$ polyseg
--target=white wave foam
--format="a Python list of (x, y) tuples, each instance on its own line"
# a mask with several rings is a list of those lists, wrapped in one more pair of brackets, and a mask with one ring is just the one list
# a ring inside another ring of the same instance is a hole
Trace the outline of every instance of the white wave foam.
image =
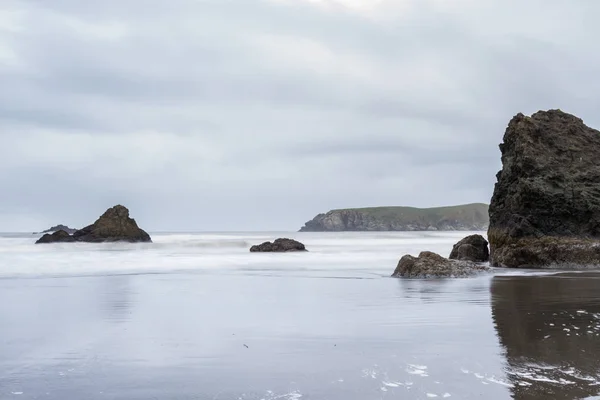
[[(113, 274), (160, 273), (164, 272), (245, 270), (251, 273), (271, 273), (277, 271), (336, 271), (346, 271), (346, 275), (363, 277), (367, 275), (389, 276), (401, 256), (406, 253), (415, 254), (425, 249), (447, 254), (455, 242), (464, 236), (465, 232), (387, 232), (374, 234), (349, 232), (329, 233), (262, 232), (258, 233), (197, 233), (151, 234), (154, 243), (103, 243), (99, 244), (81, 243), (66, 243), (34, 245), (37, 235), (0, 237), (0, 277), (77, 276)], [(249, 253), (250, 246), (278, 237), (290, 237), (304, 242), (310, 252), (281, 254)]]
[(469, 370), (464, 368), (460, 368), (461, 372), (468, 375), (471, 374), (476, 378), (480, 380), (482, 384), (487, 385), (491, 383), (497, 384), (508, 387), (513, 387), (513, 384), (503, 379), (498, 378), (493, 375), (490, 376), (476, 372), (469, 371)]
[(521, 368), (514, 368), (506, 372), (510, 375), (521, 380), (517, 384), (521, 386), (526, 386), (531, 385), (531, 382), (540, 382), (564, 385), (581, 385), (587, 383), (588, 386), (594, 386), (600, 384), (600, 376), (593, 376), (582, 373), (573, 367), (565, 368), (561, 368), (556, 366), (541, 364), (533, 364), (529, 363)]
[(419, 375), (417, 376), (425, 377), (429, 376), (426, 371), (427, 367), (425, 366), (418, 366), (410, 364), (409, 364), (405, 371), (412, 375)]
[[(447, 255), (455, 243), (470, 232), (355, 232), (321, 233), (275, 232), (235, 233), (151, 233), (154, 243), (105, 243), (101, 244), (73, 243), (34, 245), (38, 235), (0, 235), (0, 277), (77, 276), (180, 272), (244, 271), (255, 274), (269, 274), (281, 272), (330, 271), (345, 277), (388, 277), (395, 267), (399, 258), (406, 253), (416, 255), (423, 249)], [(309, 253), (270, 254), (249, 253), (250, 246), (278, 237), (289, 237), (305, 243)], [(534, 274), (545, 273), (539, 271), (511, 271), (518, 274)], [(498, 269), (497, 274), (507, 273)]]
[(297, 400), (303, 397), (301, 393), (298, 391), (294, 391), (289, 393), (278, 395), (274, 395), (272, 391), (269, 396), (261, 400)]
[(387, 382), (383, 381), (382, 384), (387, 387), (398, 388), (396, 387), (404, 386), (404, 383), (398, 382)]

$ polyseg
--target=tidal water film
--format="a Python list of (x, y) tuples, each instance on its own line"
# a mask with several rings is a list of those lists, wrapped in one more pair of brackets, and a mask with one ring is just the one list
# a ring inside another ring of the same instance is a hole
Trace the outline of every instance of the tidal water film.
[[(465, 232), (393, 233), (277, 233), (153, 234), (154, 244), (58, 244), (35, 246), (31, 235), (3, 235), (0, 239), (0, 399), (88, 399), (159, 400), (216, 399), (249, 400), (345, 399), (594, 399), (600, 392), (600, 274), (585, 272), (499, 270), (468, 279), (403, 279), (389, 278), (400, 256), (426, 249), (446, 255)], [(308, 246), (308, 253), (272, 254), (249, 253), (249, 246), (281, 236), (296, 237)]]

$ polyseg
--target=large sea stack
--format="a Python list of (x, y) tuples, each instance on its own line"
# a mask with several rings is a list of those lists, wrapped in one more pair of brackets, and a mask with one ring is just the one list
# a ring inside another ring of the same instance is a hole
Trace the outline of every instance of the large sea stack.
[(52, 234), (46, 234), (35, 243), (75, 242), (115, 242), (119, 241), (130, 242), (151, 242), (150, 235), (140, 228), (139, 228), (135, 220), (129, 217), (129, 210), (120, 204), (109, 209), (103, 214), (92, 224), (82, 229), (78, 230), (71, 235), (62, 230)]
[(488, 233), (492, 265), (503, 267), (537, 268), (548, 267), (567, 267), (573, 265), (600, 265), (600, 132), (586, 126), (580, 118), (558, 110), (538, 111), (530, 117), (519, 113), (509, 122), (500, 148), (502, 155), (502, 169), (498, 174), (489, 210), (490, 222)]

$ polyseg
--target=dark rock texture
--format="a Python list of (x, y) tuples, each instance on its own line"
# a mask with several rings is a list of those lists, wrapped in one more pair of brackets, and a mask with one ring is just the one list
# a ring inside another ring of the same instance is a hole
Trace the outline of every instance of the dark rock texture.
[(71, 228), (65, 225), (59, 224), (41, 232), (42, 233), (49, 233), (61, 231), (61, 230), (69, 234), (72, 234), (77, 231), (77, 229)]
[(404, 255), (400, 260), (392, 276), (393, 277), (424, 278), (447, 277), (467, 277), (486, 270), (490, 269), (486, 266), (466, 261), (451, 260), (429, 251), (422, 251), (417, 258), (410, 255)]
[(464, 238), (454, 245), (449, 257), (449, 259), (453, 259), (476, 262), (485, 262), (489, 261), (488, 241), (482, 236), (478, 234), (470, 235)]
[(70, 234), (63, 230), (59, 230), (52, 233), (52, 234), (48, 233), (44, 234), (41, 238), (36, 241), (36, 244), (47, 243), (71, 242), (76, 241)]
[(250, 248), (250, 252), (280, 252), (303, 251), (307, 251), (304, 244), (292, 239), (286, 238), (280, 238), (272, 242), (265, 242), (259, 245), (255, 245)]
[(129, 217), (129, 210), (120, 204), (109, 209), (92, 224), (82, 229), (75, 232), (73, 236), (77, 241), (92, 242), (112, 242), (116, 241), (139, 242), (150, 242), (151, 238), (145, 231), (139, 228), (135, 220)]
[(109, 209), (92, 224), (75, 232), (70, 237), (66, 232), (62, 233), (54, 239), (44, 238), (48, 236), (53, 236), (57, 234), (50, 235), (46, 234), (39, 240), (35, 243), (68, 242), (115, 242), (119, 241), (130, 242), (151, 242), (150, 236), (143, 230), (139, 228), (135, 220), (129, 217), (129, 210), (125, 207), (121, 205), (117, 205)]
[(490, 223), (488, 235), (491, 262), (493, 266), (539, 268), (543, 267), (600, 264), (600, 132), (586, 126), (581, 119), (558, 110), (538, 111), (530, 117), (519, 113), (509, 122), (500, 148), (502, 155), (502, 169), (497, 175), (497, 180), (489, 209)]
[(300, 231), (318, 232), (335, 231), (450, 231), (463, 230), (478, 231), (487, 229), (489, 220), (488, 215), (488, 204), (475, 203), (455, 206), (428, 208), (402, 207), (380, 207), (345, 209), (332, 210), (326, 213), (319, 214), (303, 226)]

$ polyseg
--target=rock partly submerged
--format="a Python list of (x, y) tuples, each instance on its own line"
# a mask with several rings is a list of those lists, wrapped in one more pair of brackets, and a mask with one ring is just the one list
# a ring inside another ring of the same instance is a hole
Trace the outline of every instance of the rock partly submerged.
[(489, 266), (468, 261), (454, 260), (447, 259), (436, 253), (428, 251), (423, 251), (416, 257), (409, 255), (405, 255), (400, 259), (392, 277), (417, 278), (456, 278), (469, 277), (482, 272), (489, 271)]
[(492, 266), (522, 268), (561, 267), (591, 265), (600, 266), (600, 132), (585, 125), (580, 118), (558, 110), (538, 111), (530, 117), (519, 113), (509, 122), (500, 148), (502, 155), (502, 169), (498, 174), (489, 210), (490, 220), (488, 236)]
[(489, 262), (489, 255), (488, 242), (482, 235), (474, 234), (475, 235), (470, 235), (464, 238), (454, 245), (448, 259), (476, 262)]
[(295, 240), (287, 238), (279, 238), (272, 242), (268, 242), (268, 241), (258, 245), (255, 245), (250, 248), (250, 252), (286, 252), (303, 251), (307, 251), (304, 244)]
[(59, 230), (51, 233), (44, 234), (41, 238), (36, 241), (36, 244), (48, 243), (67, 242), (74, 242), (75, 240), (69, 233), (63, 230)]
[(102, 242), (116, 242), (120, 241), (129, 242), (151, 242), (150, 234), (139, 228), (135, 220), (129, 217), (129, 210), (120, 204), (108, 209), (104, 214), (103, 214), (92, 224), (82, 229), (76, 231), (71, 235), (64, 231), (59, 231), (52, 234), (46, 234), (39, 239), (36, 244), (46, 243), (67, 242), (91, 242), (95, 243)]

